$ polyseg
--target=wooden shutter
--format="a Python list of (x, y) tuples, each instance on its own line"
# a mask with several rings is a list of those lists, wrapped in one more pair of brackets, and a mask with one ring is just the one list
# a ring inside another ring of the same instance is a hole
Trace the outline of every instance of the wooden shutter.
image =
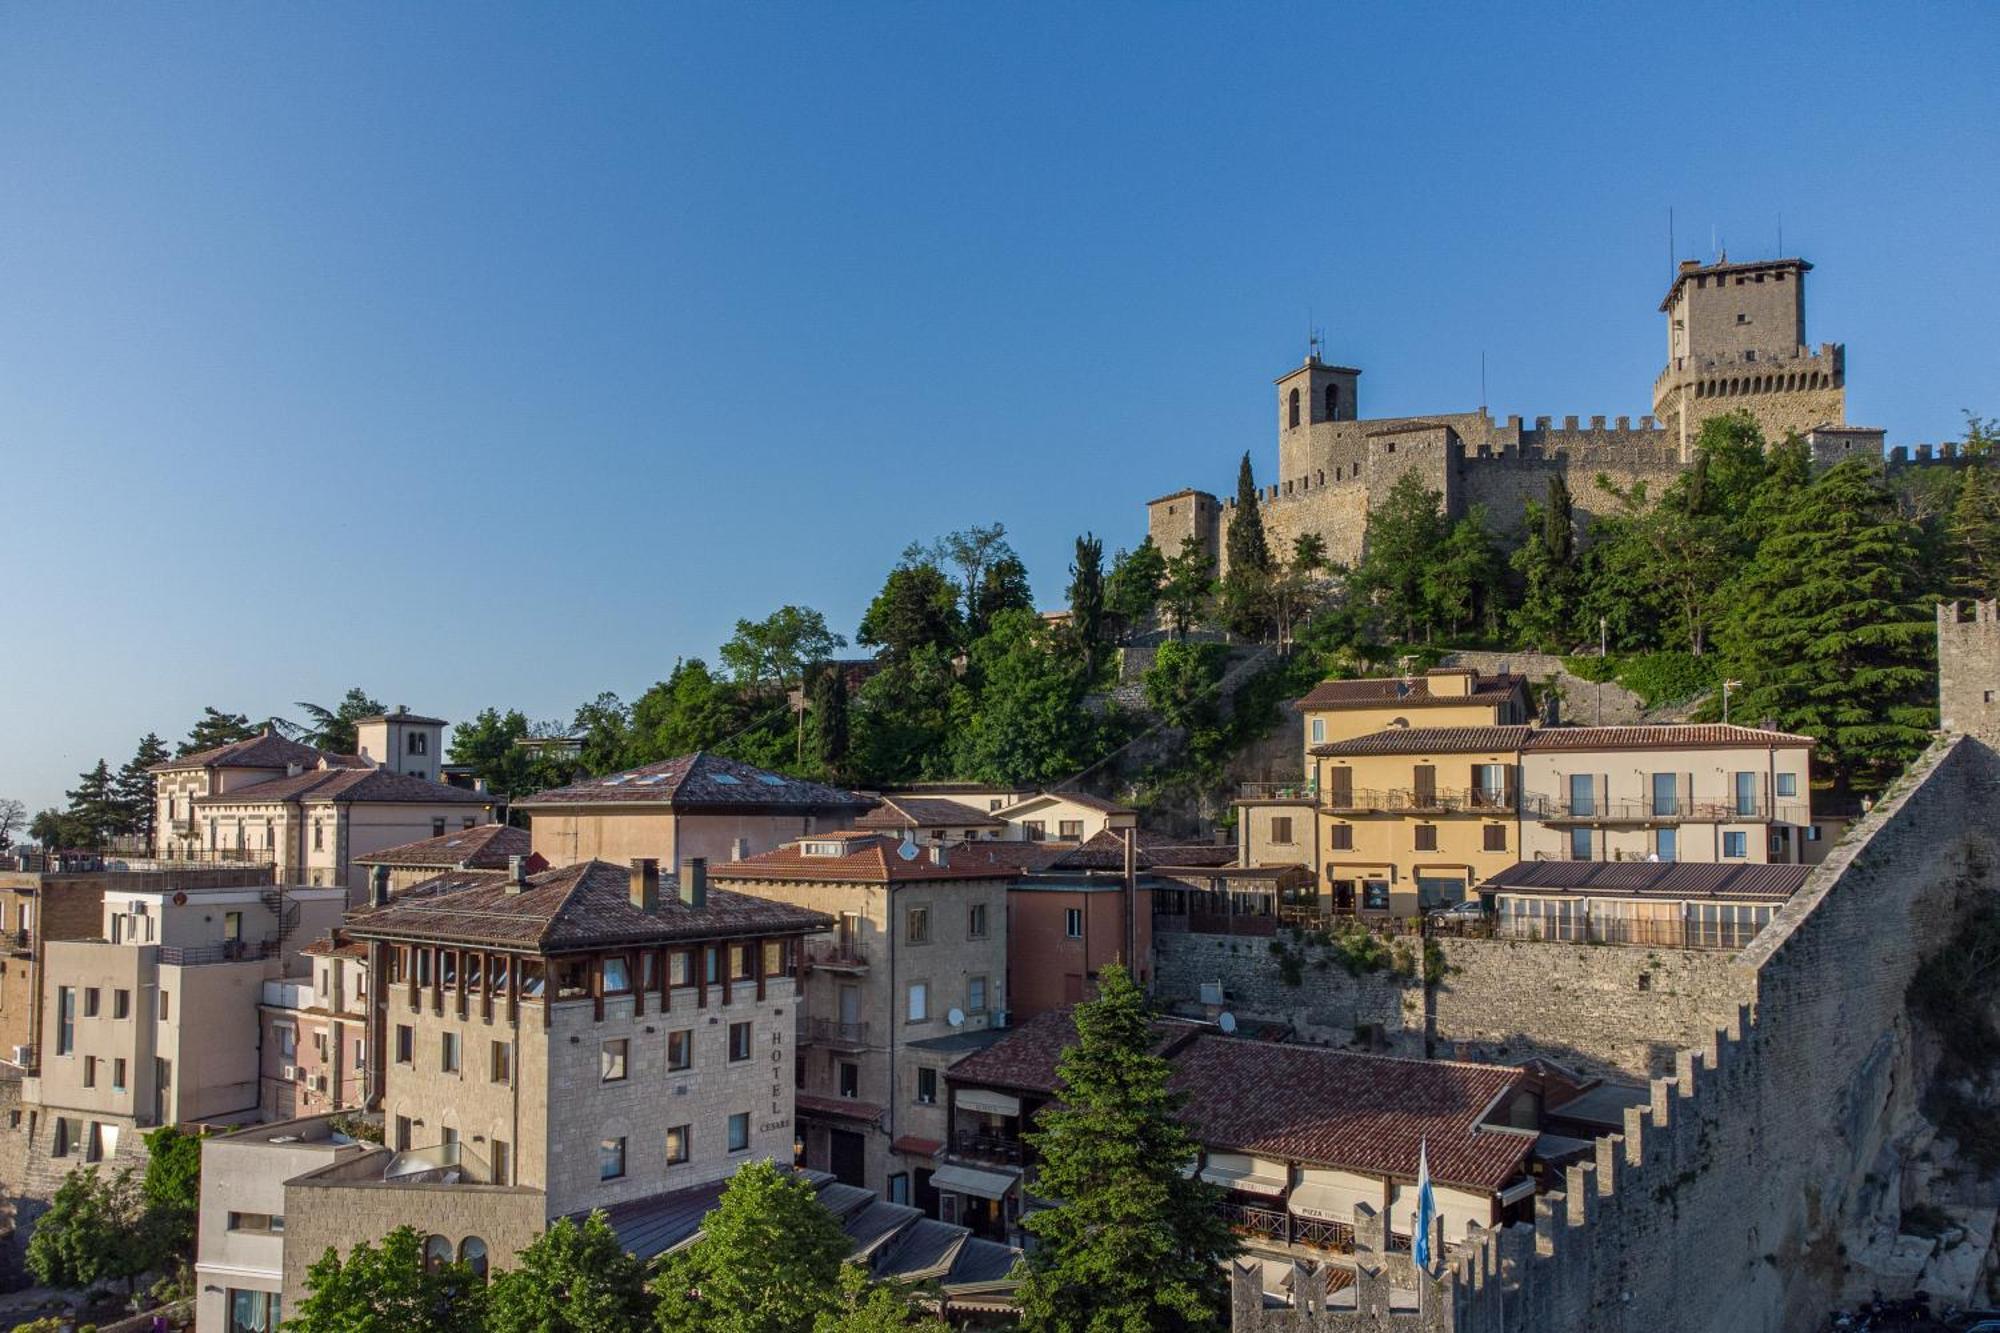
[(1335, 765), (1328, 768), (1329, 802), (1332, 807), (1338, 809), (1351, 808), (1353, 801), (1353, 769), (1347, 765)]
[(1413, 772), (1413, 784), (1416, 804), (1423, 808), (1434, 804), (1436, 795), (1436, 770), (1434, 765), (1415, 765)]

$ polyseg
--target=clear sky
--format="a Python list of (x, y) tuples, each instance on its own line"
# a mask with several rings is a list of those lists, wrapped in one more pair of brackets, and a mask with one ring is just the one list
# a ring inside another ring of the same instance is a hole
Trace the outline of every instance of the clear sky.
[(342, 5), (11, 5), (0, 11), (0, 550), (10, 611), (0, 656), (0, 794), (48, 805), (100, 754), (120, 763), (147, 728), (177, 741), (205, 703), (260, 717), (361, 684), (383, 701), (459, 719), (490, 703), (555, 718), (604, 688), (632, 698), (683, 655), (711, 655), (735, 620), (793, 601), (819, 607), (845, 633), (904, 544), (974, 522), (1005, 521), (1045, 603), (1059, 600), (1075, 533), (1136, 542), (1145, 499), (1189, 483), (1224, 491), (1242, 450), (1273, 465), (1271, 379), (1301, 358), (1309, 320), (1325, 327), (1330, 357), (1362, 366), (1365, 415), (1476, 407), (1482, 351), (1495, 413), (1641, 415), (1661, 362), (1670, 205), (1684, 257), (1769, 257), (1779, 245), (1811, 259), (1810, 337), (1849, 344), (1850, 417), (1907, 442), (1955, 438), (1964, 407), (2000, 416), (2000, 84), (2000, 6), (1513, 5)]

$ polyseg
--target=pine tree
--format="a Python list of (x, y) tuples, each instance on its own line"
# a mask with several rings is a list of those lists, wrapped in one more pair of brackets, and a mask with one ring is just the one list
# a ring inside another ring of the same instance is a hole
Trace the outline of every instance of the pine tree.
[(1095, 680), (1104, 633), (1105, 598), (1102, 541), (1087, 533), (1076, 539), (1074, 559), (1070, 569), (1071, 580), (1068, 592), (1071, 615), (1071, 629), (1082, 652), (1087, 680)]
[(118, 771), (115, 784), (115, 794), (120, 813), (121, 831), (132, 835), (148, 848), (155, 847), (156, 819), (155, 790), (152, 766), (168, 760), (170, 753), (163, 741), (150, 731), (140, 740), (135, 756)]
[(560, 1218), (518, 1254), (512, 1266), (494, 1277), (487, 1292), (486, 1327), (489, 1333), (640, 1333), (651, 1326), (653, 1301), (646, 1285), (643, 1265), (623, 1248), (602, 1211), (594, 1211), (580, 1224), (567, 1217)]
[(814, 726), (814, 754), (820, 774), (831, 781), (843, 781), (848, 771), (850, 746), (849, 692), (845, 669), (837, 663), (823, 663), (812, 672), (809, 706)]
[(181, 757), (256, 736), (261, 728), (252, 725), (246, 715), (225, 713), (211, 707), (204, 707), (203, 714), (177, 752)]
[(338, 754), (353, 754), (358, 749), (357, 722), (363, 718), (383, 714), (385, 706), (358, 687), (351, 687), (333, 709), (301, 700), (296, 705), (307, 712), (307, 725), (291, 724), (289, 728), (301, 742), (326, 752)]
[(1527, 503), (1525, 539), (1509, 561), (1522, 580), (1522, 601), (1511, 617), (1512, 628), (1524, 646), (1544, 651), (1561, 651), (1577, 615), (1579, 573), (1575, 556), (1575, 528), (1572, 497), (1565, 479), (1560, 472), (1549, 480), (1546, 504)]
[(1926, 742), (1935, 717), (1932, 699), (1934, 618), (1920, 600), (1916, 526), (1899, 514), (1874, 464), (1853, 458), (1823, 473), (1780, 515), (1743, 576), (1732, 585), (1733, 612), (1724, 628), (1725, 670), (1744, 682), (1733, 706), (1740, 717), (1773, 719), (1780, 727), (1817, 738), (1817, 755), (1843, 790), (1879, 791)]
[(809, 1333), (819, 1316), (837, 1310), (840, 1265), (851, 1247), (843, 1230), (803, 1177), (765, 1161), (753, 1161), (740, 1167), (703, 1223), (703, 1234), (692, 1246), (668, 1256), (653, 1287), (658, 1298), (656, 1325), (663, 1333)]
[(1115, 1330), (1213, 1330), (1225, 1325), (1227, 1288), (1223, 1263), (1240, 1248), (1218, 1212), (1219, 1191), (1186, 1173), (1197, 1157), (1196, 1143), (1176, 1115), (1184, 1099), (1168, 1090), (1168, 1061), (1152, 1052), (1153, 1036), (1141, 994), (1124, 967), (1114, 963), (1101, 970), (1098, 998), (1073, 1011), (1078, 1039), (1058, 1060), (1062, 1100), (1043, 1109), (1029, 1138), (1041, 1157), (1037, 1193), (1060, 1202), (1028, 1216), (1024, 1224), (1037, 1241), (1024, 1262), (1019, 1298), (1025, 1326), (1055, 1333), (1111, 1333)]
[(70, 805), (65, 813), (75, 831), (88, 847), (101, 848), (120, 828), (124, 813), (118, 801), (116, 782), (105, 760), (100, 759), (95, 768), (80, 775), (79, 786), (66, 792)]
[(2000, 502), (1988, 474), (1989, 463), (1976, 462), (1965, 468), (1948, 526), (1951, 589), (1954, 596), (1988, 600), (2000, 595)]

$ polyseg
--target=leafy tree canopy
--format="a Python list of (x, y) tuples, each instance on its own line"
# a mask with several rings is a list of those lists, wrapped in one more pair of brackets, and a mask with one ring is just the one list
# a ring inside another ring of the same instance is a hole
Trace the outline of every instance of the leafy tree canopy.
[(759, 621), (737, 620), (734, 636), (720, 648), (719, 658), (739, 684), (755, 687), (767, 685), (782, 687), (800, 684), (806, 666), (826, 660), (846, 644), (845, 638), (830, 631), (823, 614), (810, 608), (787, 604)]
[(308, 1294), (284, 1325), (285, 1333), (478, 1333), (485, 1328), (486, 1286), (464, 1266), (455, 1263), (427, 1269), (423, 1261), (423, 1241), (413, 1228), (402, 1225), (385, 1236), (379, 1246), (363, 1242), (355, 1246), (344, 1261), (332, 1247), (308, 1267), (305, 1283)]
[(295, 738), (320, 750), (340, 754), (353, 754), (358, 748), (356, 723), (363, 718), (382, 714), (386, 707), (357, 686), (349, 689), (338, 704), (331, 708), (300, 700), (296, 706), (304, 710), (308, 720), (302, 725), (294, 725)]
[(653, 1299), (647, 1287), (643, 1265), (623, 1248), (602, 1212), (593, 1212), (580, 1224), (567, 1217), (558, 1219), (518, 1255), (512, 1267), (494, 1276), (486, 1300), (486, 1327), (496, 1333), (637, 1333), (651, 1326)]
[(654, 1286), (658, 1301), (656, 1323), (662, 1333), (811, 1333), (821, 1316), (837, 1310), (839, 1272), (850, 1242), (803, 1177), (763, 1160), (741, 1166), (704, 1222), (702, 1237), (685, 1249), (666, 1257)]

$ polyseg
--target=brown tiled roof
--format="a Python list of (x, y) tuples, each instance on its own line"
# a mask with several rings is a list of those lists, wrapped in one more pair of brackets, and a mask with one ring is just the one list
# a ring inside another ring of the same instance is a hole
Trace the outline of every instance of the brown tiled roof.
[(1066, 801), (1083, 808), (1110, 814), (1130, 814), (1135, 812), (1132, 807), (1086, 793), (1070, 791), (1036, 792), (996, 813), (1007, 816), (1038, 802), (1048, 800)]
[(1487, 879), (1478, 888), (1483, 892), (1538, 892), (1564, 894), (1785, 901), (1804, 885), (1811, 868), (1803, 865), (1625, 861), (1613, 862), (1520, 861)]
[(345, 767), (313, 770), (194, 799), (201, 805), (257, 804), (276, 802), (366, 802), (389, 803), (492, 805), (494, 798), (490, 795), (381, 769)]
[[(313, 747), (286, 738), (267, 728), (259, 735), (175, 758), (150, 766), (149, 773), (199, 768), (238, 767), (284, 769), (291, 765), (317, 769), (324, 753)], [(339, 761), (347, 756), (323, 756)]]
[[(1475, 675), (1469, 696), (1432, 695), (1426, 675), (1413, 677), (1406, 682), (1403, 676), (1324, 681), (1295, 703), (1300, 710), (1330, 710), (1390, 705), (1418, 707), (1501, 702), (1518, 691), (1525, 692), (1525, 677), (1507, 673)], [(1464, 675), (1462, 669), (1437, 674)]]
[(930, 1139), (907, 1134), (892, 1141), (892, 1150), (920, 1156), (934, 1156), (943, 1150), (944, 1144), (941, 1140)]
[(1521, 749), (1532, 729), (1524, 725), (1422, 728), (1391, 728), (1346, 740), (1315, 746), (1310, 750), (1313, 755), (1325, 757), (1410, 754), (1417, 755), (1452, 753), (1492, 753)]
[(1188, 1096), (1181, 1116), (1204, 1146), (1406, 1179), (1417, 1176), (1420, 1145), (1427, 1145), (1431, 1174), (1440, 1183), (1493, 1191), (1519, 1177), (1536, 1135), (1485, 1128), (1481, 1118), (1524, 1077), (1518, 1068), (1368, 1055), (1320, 1048), (1201, 1035), (1175, 1052), (1170, 1086)]
[(882, 804), (855, 821), (856, 828), (900, 830), (906, 828), (952, 826), (1005, 827), (1005, 820), (957, 801), (943, 798), (885, 795)]
[[(1148, 830), (1135, 828), (1135, 859), (1140, 870), (1161, 866), (1191, 866), (1226, 865), (1234, 862), (1238, 855), (1236, 847), (1208, 842), (1189, 842)], [(1123, 870), (1124, 830), (1104, 829), (1072, 850), (1057, 856), (1048, 868), (1057, 871), (1092, 870)]]
[(513, 802), (517, 809), (530, 809), (583, 805), (655, 805), (682, 809), (815, 811), (820, 810), (865, 810), (875, 803), (868, 797), (815, 782), (786, 777), (708, 752), (698, 752), (540, 792)]
[(630, 905), (630, 868), (594, 860), (529, 876), (521, 892), (510, 894), (505, 873), (477, 872), (480, 882), (440, 896), (425, 896), (421, 884), (382, 908), (350, 920), (349, 932), (360, 938), (407, 939), (561, 951), (595, 947), (767, 934), (810, 933), (832, 928), (833, 919), (819, 912), (711, 887), (704, 908), (692, 908), (679, 900), (677, 876), (661, 875), (659, 911), (650, 914)]
[(503, 824), (493, 823), (396, 846), (353, 858), (357, 865), (425, 866), (505, 869), (511, 855), (529, 855), (532, 851), (530, 834), (526, 830)]
[(1660, 724), (1632, 726), (1567, 726), (1538, 729), (1524, 747), (1533, 751), (1558, 751), (1596, 749), (1697, 748), (1745, 746), (1810, 747), (1816, 743), (1812, 737), (1773, 730), (1721, 724)]
[[(862, 831), (848, 831), (802, 838), (772, 851), (711, 867), (710, 879), (741, 883), (767, 881), (881, 884), (923, 881), (1011, 878), (1017, 871), (978, 856), (985, 843), (947, 849), (944, 866), (931, 861), (931, 848), (915, 847), (916, 856), (905, 858), (903, 841), (893, 836)], [(845, 851), (839, 856), (808, 854), (802, 849), (808, 844), (822, 845), (838, 841)]]
[(951, 856), (961, 863), (1000, 867), (1016, 873), (1034, 873), (1050, 869), (1059, 861), (1079, 850), (1082, 844), (1061, 841), (995, 840), (984, 839), (952, 847)]
[(299, 951), (307, 956), (320, 957), (335, 957), (347, 959), (365, 960), (367, 956), (367, 945), (357, 942), (340, 940), (333, 936), (323, 936)]
[[(1077, 1040), (1071, 1009), (1065, 1008), (1042, 1013), (991, 1045), (965, 1056), (947, 1068), (947, 1078), (953, 1082), (1053, 1095), (1058, 1089), (1057, 1063), (1062, 1051)], [(1158, 1018), (1151, 1024), (1156, 1037), (1154, 1049), (1159, 1052), (1200, 1029), (1194, 1023), (1172, 1018)]]

